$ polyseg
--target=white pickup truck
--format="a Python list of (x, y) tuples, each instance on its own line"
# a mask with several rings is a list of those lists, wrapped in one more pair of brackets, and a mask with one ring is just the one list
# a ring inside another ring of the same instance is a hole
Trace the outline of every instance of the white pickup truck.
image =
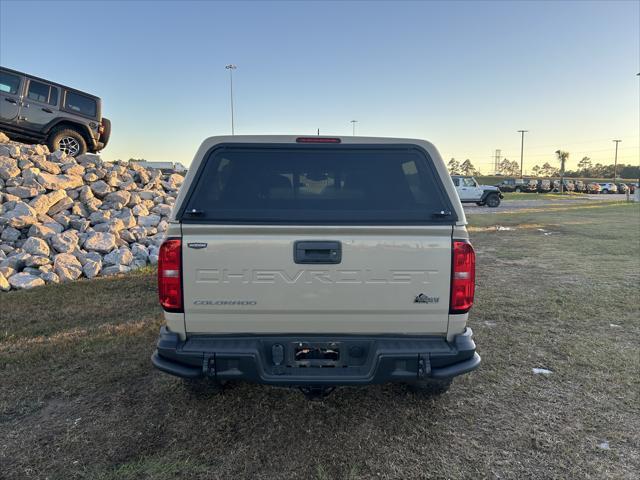
[(441, 156), (433, 145), (423, 140), (352, 137), (230, 136), (206, 139), (195, 156), (174, 207), (167, 238), (161, 247), (158, 270), (159, 295), (166, 319), (151, 362), (160, 370), (184, 378), (190, 387), (217, 389), (227, 381), (240, 380), (300, 388), (310, 398), (327, 394), (334, 386), (400, 382), (427, 393), (443, 393), (453, 377), (476, 369), (481, 362), (466, 321), (474, 299), (475, 253), (469, 242), (464, 212)]

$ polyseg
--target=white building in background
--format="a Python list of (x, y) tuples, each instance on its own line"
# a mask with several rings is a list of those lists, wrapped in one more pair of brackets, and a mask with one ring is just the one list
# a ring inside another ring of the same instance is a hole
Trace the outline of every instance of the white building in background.
[(141, 160), (135, 162), (147, 168), (158, 169), (167, 172), (184, 173), (188, 170), (185, 166), (178, 162), (156, 162)]

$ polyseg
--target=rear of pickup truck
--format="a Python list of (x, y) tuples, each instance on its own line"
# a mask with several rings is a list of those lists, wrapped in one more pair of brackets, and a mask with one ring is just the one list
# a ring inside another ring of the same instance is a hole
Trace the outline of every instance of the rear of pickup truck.
[(452, 377), (475, 369), (481, 363), (466, 321), (474, 296), (475, 255), (466, 231), (464, 213), (441, 157), (430, 143), (418, 140), (345, 137), (233, 136), (206, 139), (194, 159), (176, 203), (166, 241), (161, 248), (158, 270), (160, 301), (166, 317), (152, 362), (162, 371), (189, 379), (206, 379), (219, 383), (237, 379), (310, 389), (394, 381), (417, 385), (439, 380), (446, 383)]

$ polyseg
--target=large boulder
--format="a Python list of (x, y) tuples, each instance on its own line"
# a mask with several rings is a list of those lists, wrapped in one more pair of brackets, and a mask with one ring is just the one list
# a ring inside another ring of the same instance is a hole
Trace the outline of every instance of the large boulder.
[(42, 214), (47, 213), (51, 207), (59, 202), (67, 196), (67, 192), (62, 189), (58, 190), (55, 190), (46, 194), (39, 195), (35, 198), (31, 200), (29, 204), (37, 213)]
[(114, 265), (129, 265), (133, 259), (133, 255), (129, 248), (125, 247), (121, 247), (115, 250), (104, 256), (103, 261), (104, 266)]
[(78, 234), (72, 230), (68, 230), (58, 234), (54, 234), (49, 237), (49, 242), (55, 251), (61, 253), (68, 253), (72, 252), (77, 248), (79, 240)]
[[(183, 180), (181, 175), (167, 175), (156, 169), (149, 169), (134, 162), (103, 162), (98, 155), (86, 154), (74, 158), (59, 151), (51, 152), (43, 145), (22, 145), (16, 142), (3, 143), (0, 136), (0, 273), (4, 278), (5, 288), (28, 288), (41, 284), (72, 280), (81, 276), (89, 278), (125, 272), (158, 262), (158, 248), (168, 228), (168, 218)], [(14, 276), (13, 284), (8, 280)]]
[(56, 175), (44, 172), (42, 172), (37, 177), (38, 182), (45, 188), (49, 190), (70, 189), (79, 187), (83, 185), (83, 180), (80, 176), (61, 174), (63, 175)]
[(9, 194), (16, 196), (23, 199), (30, 198), (37, 196), (39, 192), (38, 188), (33, 187), (23, 186), (18, 186), (14, 187), (7, 187), (6, 190)]
[(49, 227), (43, 224), (33, 224), (29, 229), (28, 233), (28, 237), (36, 237), (44, 239), (48, 239), (51, 236), (56, 234), (56, 231)]
[(63, 212), (71, 208), (74, 204), (73, 200), (67, 196), (58, 201), (55, 205), (51, 206), (47, 212), (48, 215), (52, 216), (58, 213)]
[(101, 274), (104, 276), (109, 276), (118, 274), (122, 273), (126, 273), (130, 271), (131, 269), (130, 267), (122, 265), (113, 265), (111, 266), (103, 267)]
[(121, 209), (127, 205), (132, 195), (127, 191), (120, 190), (115, 192), (109, 193), (104, 197), (103, 202), (113, 205), (119, 205), (121, 206), (117, 209)]
[(46, 283), (40, 277), (24, 272), (20, 273), (17, 273), (13, 275), (8, 279), (10, 286), (16, 289), (29, 289), (40, 286), (44, 285)]
[(100, 272), (102, 268), (102, 262), (99, 260), (94, 260), (88, 259), (85, 263), (82, 268), (84, 275), (88, 278), (93, 278), (97, 276)]
[(19, 239), (21, 235), (21, 231), (15, 228), (8, 226), (1, 232), (0, 236), (0, 240), (7, 242), (14, 242)]
[(41, 255), (47, 257), (50, 252), (47, 242), (40, 238), (34, 237), (29, 237), (22, 246), (23, 250), (28, 253), (34, 255)]
[(138, 225), (144, 227), (154, 227), (158, 225), (162, 218), (158, 215), (152, 214), (146, 216), (142, 215), (138, 216)]
[(31, 157), (31, 160), (36, 167), (43, 171), (51, 174), (56, 175), (60, 174), (61, 172), (59, 165), (46, 159), (45, 155), (35, 155)]
[(105, 223), (109, 221), (111, 217), (111, 211), (107, 210), (101, 210), (90, 213), (89, 219), (92, 225), (96, 225), (101, 223)]
[(18, 161), (8, 156), (0, 156), (0, 179), (7, 180), (11, 178), (17, 177), (22, 172), (18, 166)]
[(51, 271), (47, 272), (45, 272), (41, 273), (40, 278), (46, 282), (47, 284), (52, 283), (56, 283), (54, 284), (60, 283), (60, 277), (55, 273)]
[(116, 237), (114, 234), (107, 232), (95, 232), (88, 237), (85, 241), (83, 247), (85, 250), (101, 252), (102, 253), (108, 253), (116, 247)]
[(74, 280), (78, 279), (82, 273), (82, 266), (75, 256), (67, 253), (61, 253), (56, 255), (54, 261), (54, 271), (62, 282)]
[(0, 274), (0, 291), (9, 291), (11, 288), (11, 286), (5, 276), (1, 273)]
[(111, 188), (106, 182), (102, 180), (98, 180), (90, 185), (90, 187), (94, 195), (101, 198), (106, 196), (107, 194), (111, 192)]

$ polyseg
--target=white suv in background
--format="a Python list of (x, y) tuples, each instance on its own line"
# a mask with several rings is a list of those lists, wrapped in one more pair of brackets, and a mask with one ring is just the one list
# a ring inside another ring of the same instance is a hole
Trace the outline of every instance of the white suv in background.
[(498, 187), (486, 185), (479, 185), (475, 178), (470, 176), (466, 176), (452, 175), (451, 177), (455, 186), (456, 191), (462, 203), (475, 203), (480, 206), (486, 205), (493, 208), (500, 206), (503, 195)]
[(599, 183), (600, 187), (601, 187), (600, 192), (600, 193), (604, 194), (608, 194), (609, 193), (614, 194), (618, 192), (618, 189), (615, 183)]

